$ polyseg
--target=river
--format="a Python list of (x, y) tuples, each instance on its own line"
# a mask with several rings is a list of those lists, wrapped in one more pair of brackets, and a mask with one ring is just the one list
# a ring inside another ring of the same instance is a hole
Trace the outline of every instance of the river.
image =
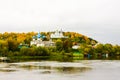
[(66, 62), (48, 61), (33, 61), (27, 62), (9, 63), (1, 62), (0, 65), (0, 80), (120, 80), (120, 61), (118, 60), (80, 60), (82, 61)]

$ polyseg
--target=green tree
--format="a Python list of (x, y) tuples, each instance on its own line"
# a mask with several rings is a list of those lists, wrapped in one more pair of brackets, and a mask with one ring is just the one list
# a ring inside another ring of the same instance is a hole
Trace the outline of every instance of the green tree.
[(104, 54), (109, 54), (110, 56), (114, 56), (114, 55), (112, 51), (112, 45), (110, 44), (105, 44), (104, 47)]
[(59, 40), (57, 40), (56, 43), (56, 47), (57, 51), (62, 51), (63, 49), (63, 41)]
[(36, 51), (36, 55), (39, 56), (49, 56), (50, 54), (49, 50), (47, 49), (49, 48), (43, 47), (37, 47), (35, 51)]

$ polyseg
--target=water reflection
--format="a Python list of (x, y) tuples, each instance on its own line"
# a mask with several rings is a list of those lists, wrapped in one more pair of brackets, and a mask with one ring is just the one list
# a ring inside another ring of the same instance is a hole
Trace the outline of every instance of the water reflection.
[(4, 68), (6, 69), (3, 68), (1, 70), (0, 68), (0, 72), (14, 72), (18, 70), (12, 69), (8, 69)]
[[(39, 62), (35, 63), (33, 62), (31, 63), (11, 63), (7, 64), (7, 69), (0, 69), (1, 73), (3, 70), (3, 72), (7, 71), (5, 72), (9, 71), (7, 72), (13, 72), (19, 70), (24, 70), (31, 71), (35, 70), (43, 74), (58, 73), (69, 74), (82, 73), (90, 70), (93, 69), (87, 66), (82, 65), (78, 63), (75, 63), (73, 66), (73, 63), (59, 63), (55, 62), (57, 63), (53, 62), (54, 63), (48, 62)], [(17, 69), (18, 70), (13, 70), (15, 69), (13, 68)], [(13, 69), (11, 69), (12, 67)]]
[(17, 71), (17, 69), (11, 66), (7, 63), (0, 63), (0, 72), (13, 72)]
[(66, 74), (72, 74), (79, 73), (83, 73), (83, 72), (91, 70), (91, 68), (87, 67), (61, 67), (59, 68), (55, 68), (60, 72)]

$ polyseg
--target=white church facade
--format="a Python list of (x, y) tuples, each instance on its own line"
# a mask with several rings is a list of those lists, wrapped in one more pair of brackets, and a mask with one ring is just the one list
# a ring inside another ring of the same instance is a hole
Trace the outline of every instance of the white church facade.
[(63, 35), (63, 31), (62, 30), (58, 31), (60, 30), (57, 30), (53, 33), (52, 33), (50, 37), (52, 38), (50, 39), (57, 38), (67, 38), (67, 37)]

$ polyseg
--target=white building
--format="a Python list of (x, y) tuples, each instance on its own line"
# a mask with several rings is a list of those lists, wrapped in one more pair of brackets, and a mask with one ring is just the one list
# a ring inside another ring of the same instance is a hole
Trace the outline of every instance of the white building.
[(76, 45), (72, 46), (72, 49), (79, 49), (81, 47), (79, 45)]
[(63, 31), (61, 29), (60, 31), (56, 30), (56, 31), (52, 33), (50, 37), (53, 39), (54, 38), (69, 38), (63, 35)]
[[(51, 46), (55, 46), (55, 42), (51, 41), (53, 40), (45, 41), (41, 40), (46, 36), (42, 36), (39, 32), (36, 36), (33, 36), (33, 39), (30, 43), (31, 46), (34, 45), (38, 47), (40, 46), (47, 47)], [(37, 40), (36, 38), (37, 36)]]
[(57, 38), (68, 38), (63, 35), (63, 31), (62, 30), (60, 31), (57, 30), (50, 35), (50, 40), (48, 41), (44, 41), (42, 40), (46, 37), (44, 36), (39, 33), (35, 36), (33, 36), (33, 39), (30, 43), (31, 46), (34, 45), (38, 47), (41, 46), (49, 47), (50, 46), (55, 46), (55, 42), (52, 41), (52, 39)]

